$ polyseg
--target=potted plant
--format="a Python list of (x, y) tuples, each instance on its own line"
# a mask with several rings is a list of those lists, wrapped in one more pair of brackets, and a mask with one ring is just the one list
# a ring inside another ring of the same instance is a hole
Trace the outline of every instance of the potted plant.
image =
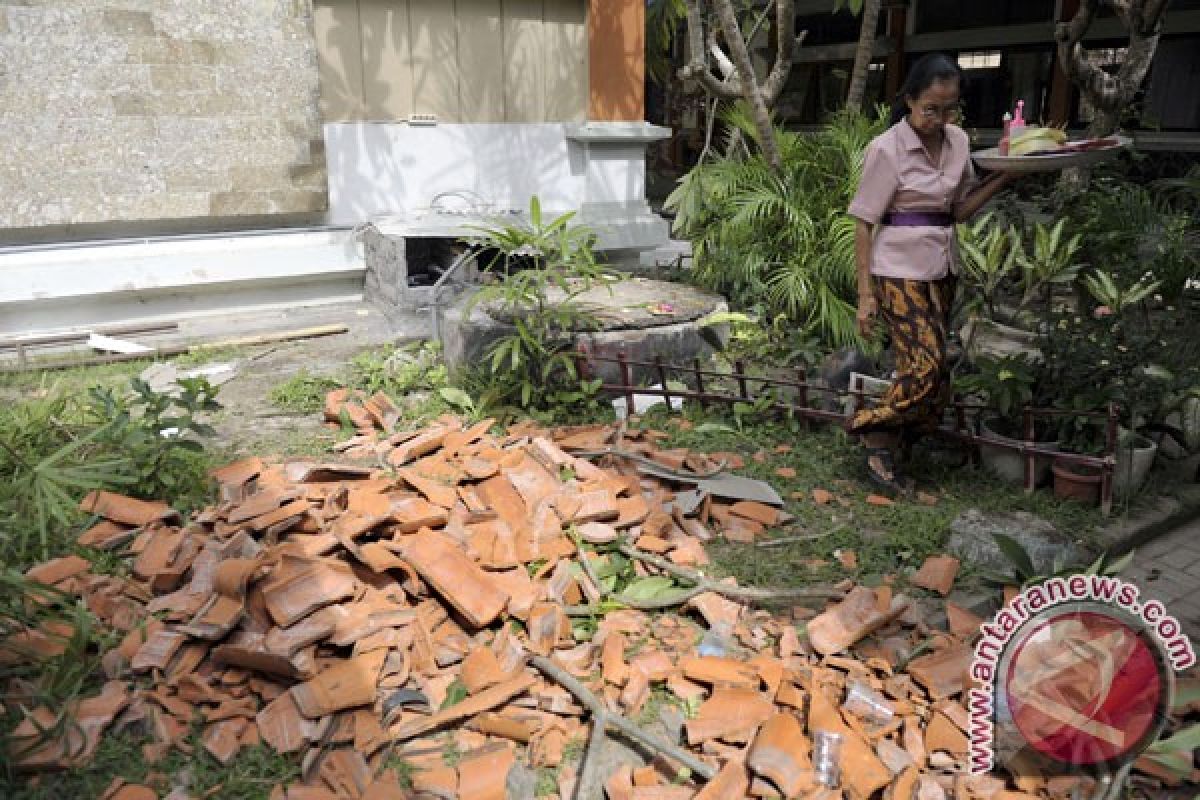
[[(956, 379), (955, 386), (959, 392), (983, 397), (990, 410), (979, 419), (980, 434), (1016, 447), (1025, 438), (1025, 410), (1033, 401), (1041, 370), (1040, 365), (1028, 355), (1012, 355), (1001, 358), (981, 356), (976, 363), (976, 372)], [(1025, 457), (1019, 450), (1009, 447), (979, 443), (980, 456), (985, 468), (1005, 481), (1020, 485), (1025, 483)], [(1053, 429), (1042, 422), (1036, 422), (1033, 440), (1040, 449), (1058, 450)], [(1049, 473), (1052, 457), (1037, 456), (1034, 463), (1034, 485), (1044, 483)]]
[[(1058, 498), (1075, 500), (1090, 505), (1095, 505), (1100, 501), (1103, 474), (1100, 468), (1070, 462), (1060, 458), (1055, 460), (1052, 467), (1054, 493)], [(1059, 432), (1062, 450), (1081, 455), (1101, 456), (1105, 449), (1105, 432), (1103, 426), (1086, 417), (1066, 417)], [(1086, 402), (1076, 398), (1080, 412), (1088, 410)]]

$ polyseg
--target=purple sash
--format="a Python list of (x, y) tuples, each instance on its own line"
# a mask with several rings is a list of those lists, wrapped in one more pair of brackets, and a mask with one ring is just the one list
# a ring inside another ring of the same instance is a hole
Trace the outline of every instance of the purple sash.
[(884, 214), (882, 218), (882, 224), (890, 226), (913, 227), (952, 227), (955, 223), (953, 215), (943, 212), (906, 211), (904, 212), (889, 212)]

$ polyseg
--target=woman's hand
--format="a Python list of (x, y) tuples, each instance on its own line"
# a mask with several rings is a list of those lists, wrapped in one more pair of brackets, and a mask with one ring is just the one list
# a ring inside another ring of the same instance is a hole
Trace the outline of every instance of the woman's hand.
[(857, 315), (857, 321), (860, 333), (865, 337), (870, 337), (873, 333), (878, 313), (878, 303), (873, 294), (860, 294), (858, 301)]

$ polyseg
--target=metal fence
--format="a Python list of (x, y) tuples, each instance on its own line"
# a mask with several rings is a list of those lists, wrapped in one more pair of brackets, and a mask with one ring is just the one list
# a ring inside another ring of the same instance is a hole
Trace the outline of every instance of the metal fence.
[[(795, 368), (795, 379), (749, 375), (742, 361), (733, 362), (733, 371), (728, 373), (703, 368), (698, 359), (690, 365), (666, 364), (660, 358), (650, 362), (631, 359), (623, 352), (610, 356), (578, 351), (574, 356), (581, 377), (590, 377), (597, 362), (617, 364), (621, 383), (603, 383), (598, 391), (617, 397), (624, 397), (628, 415), (635, 413), (635, 395), (661, 396), (670, 409), (672, 399), (694, 400), (704, 407), (754, 401), (765, 392), (780, 388), (794, 390), (796, 402), (786, 402), (777, 398), (771, 405), (773, 409), (807, 420), (845, 425), (851, 415), (813, 406), (812, 395), (824, 394), (852, 398), (855, 412), (864, 407), (870, 395), (859, 386), (843, 389), (812, 384), (805, 368)], [(1089, 412), (1027, 407), (1022, 410), (1022, 439), (999, 438), (975, 433), (968, 421), (989, 410), (987, 406), (955, 397), (948, 407), (952, 412), (954, 424), (944, 424), (936, 430), (939, 436), (967, 444), (973, 460), (978, 458), (977, 446), (984, 445), (1016, 452), (1023, 456), (1023, 479), (1025, 491), (1032, 492), (1036, 487), (1036, 463), (1039, 457), (1100, 470), (1101, 478), (1101, 508), (1105, 515), (1110, 514), (1113, 506), (1118, 426), (1118, 406), (1110, 403), (1106, 411)], [(1050, 449), (1034, 439), (1037, 420), (1063, 417), (1087, 418), (1104, 422), (1105, 446), (1101, 455), (1095, 456)], [(659, 387), (634, 386), (633, 368), (648, 370), (658, 377)], [(718, 381), (731, 381), (738, 387), (735, 395), (709, 389)], [(689, 388), (669, 388), (673, 379)]]

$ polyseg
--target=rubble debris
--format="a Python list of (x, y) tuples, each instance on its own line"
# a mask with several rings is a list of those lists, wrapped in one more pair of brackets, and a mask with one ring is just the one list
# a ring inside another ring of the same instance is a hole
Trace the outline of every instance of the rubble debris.
[[(110, 679), (99, 694), (59, 710), (30, 706), (12, 733), (18, 770), (70, 769), (86, 764), (107, 728), (138, 720), (149, 732), (148, 761), (188, 745), (189, 725), (201, 721), (200, 746), (223, 764), (257, 741), (303, 762), (300, 782), (275, 788), (271, 798), (503, 798), (516, 764), (558, 769), (559, 796), (627, 798), (850, 797), (1031, 797), (1030, 787), (1001, 775), (967, 784), (958, 773), (965, 749), (967, 669), (978, 619), (947, 602), (948, 632), (937, 632), (930, 650), (902, 666), (931, 632), (907, 598), (885, 587), (758, 589), (704, 575), (704, 544), (716, 536), (754, 538), (787, 519), (765, 484), (728, 476), (734, 458), (658, 448), (652, 433), (598, 427), (546, 430), (525, 422), (494, 435), (490, 419), (470, 426), (448, 416), (419, 431), (401, 431), (389, 400), (341, 391), (327, 397), (325, 416), (359, 428), (348, 453), (371, 457), (380, 468), (247, 458), (213, 472), (221, 500), (184, 521), (166, 505), (91, 492), (81, 506), (98, 517), (86, 542), (128, 544), (133, 558), (130, 575), (96, 574), (85, 560), (72, 555), (32, 568), (28, 576), (77, 597), (121, 642), (102, 662)], [(611, 731), (633, 739), (655, 757), (648, 765), (607, 774), (593, 752)], [(653, 735), (633, 720), (662, 692), (690, 710), (675, 741)], [(958, 561), (934, 556), (913, 581), (945, 595), (953, 585)], [(53, 640), (50, 630), (9, 632), (0, 642), (3, 659), (33, 657), (17, 644)], [(627, 598), (610, 581), (614, 558), (630, 565), (644, 594)], [(1034, 786), (1042, 800), (1070, 797), (1077, 781)], [(387, 765), (394, 755), (413, 766), (411, 793)], [(114, 784), (111, 796), (141, 798), (146, 787)], [(790, 605), (782, 614), (751, 607), (767, 599)], [(586, 740), (588, 745), (578, 766), (565, 754)], [(441, 757), (448, 740), (460, 754), (453, 766)], [(814, 503), (841, 499), (814, 488)]]

